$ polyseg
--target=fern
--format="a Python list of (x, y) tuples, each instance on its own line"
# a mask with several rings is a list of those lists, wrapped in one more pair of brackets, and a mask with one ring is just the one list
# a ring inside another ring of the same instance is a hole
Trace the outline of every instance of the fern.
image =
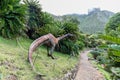
[(1, 4), (0, 9), (0, 35), (7, 38), (11, 38), (16, 37), (22, 34), (23, 32), (24, 34), (25, 26), (24, 26), (26, 19), (25, 20), (26, 16), (25, 18), (26, 12), (26, 6), (22, 4), (20, 4), (20, 0), (4, 0), (0, 2), (0, 6)]

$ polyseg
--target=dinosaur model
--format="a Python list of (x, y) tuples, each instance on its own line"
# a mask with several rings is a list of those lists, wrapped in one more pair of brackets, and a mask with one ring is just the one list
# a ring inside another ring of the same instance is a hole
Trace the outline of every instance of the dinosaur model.
[[(32, 59), (32, 55), (36, 48), (40, 45), (45, 44), (49, 44), (47, 45), (51, 48), (50, 51), (47, 47), (48, 55), (48, 56), (52, 58), (53, 59), (55, 59), (52, 54), (56, 45), (56, 43), (57, 45), (59, 41), (64, 38), (68, 36), (72, 36), (74, 35), (69, 33), (57, 38), (55, 37), (50, 33), (45, 35), (44, 35), (40, 37), (33, 41), (31, 45), (30, 46), (28, 53), (28, 61), (29, 61), (31, 65), (33, 70), (37, 73), (34, 67), (34, 65)], [(38, 72), (38, 74), (39, 74), (39, 73)]]

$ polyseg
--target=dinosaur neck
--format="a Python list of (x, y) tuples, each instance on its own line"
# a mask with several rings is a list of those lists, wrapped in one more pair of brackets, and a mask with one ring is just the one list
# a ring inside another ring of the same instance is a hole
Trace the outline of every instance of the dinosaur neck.
[(68, 34), (66, 34), (57, 38), (58, 40), (58, 41), (70, 35)]

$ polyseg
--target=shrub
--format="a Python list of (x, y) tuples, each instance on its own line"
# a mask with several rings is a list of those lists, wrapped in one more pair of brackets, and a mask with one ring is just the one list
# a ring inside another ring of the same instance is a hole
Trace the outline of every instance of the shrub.
[(113, 75), (113, 80), (115, 80), (120, 79), (120, 67), (111, 67), (112, 77)]
[(95, 60), (98, 56), (101, 56), (99, 55), (103, 52), (99, 49), (96, 49), (90, 52), (93, 56)]
[(23, 34), (24, 34), (24, 32), (26, 28), (25, 25), (26, 19), (25, 15), (26, 17), (26, 6), (22, 4), (20, 4), (20, 0), (0, 0), (0, 35), (6, 38), (15, 38)]

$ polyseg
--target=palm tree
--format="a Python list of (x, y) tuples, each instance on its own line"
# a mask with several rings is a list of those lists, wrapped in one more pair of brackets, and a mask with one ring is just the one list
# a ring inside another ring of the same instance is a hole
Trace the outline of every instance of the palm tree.
[(41, 9), (42, 11), (41, 5), (40, 5), (38, 0), (24, 0), (24, 3), (27, 5), (28, 9), (28, 20), (27, 25), (28, 31), (26, 32), (29, 37), (29, 38), (33, 38), (33, 35), (36, 35), (36, 30), (43, 25), (41, 25), (41, 17), (42, 13)]
[(24, 22), (25, 24), (26, 18), (25, 20), (26, 10), (26, 6), (22, 4), (20, 4), (20, 0), (0, 0), (0, 35), (6, 38), (14, 38), (20, 35), (22, 34), (20, 33), (24, 33), (25, 27)]

